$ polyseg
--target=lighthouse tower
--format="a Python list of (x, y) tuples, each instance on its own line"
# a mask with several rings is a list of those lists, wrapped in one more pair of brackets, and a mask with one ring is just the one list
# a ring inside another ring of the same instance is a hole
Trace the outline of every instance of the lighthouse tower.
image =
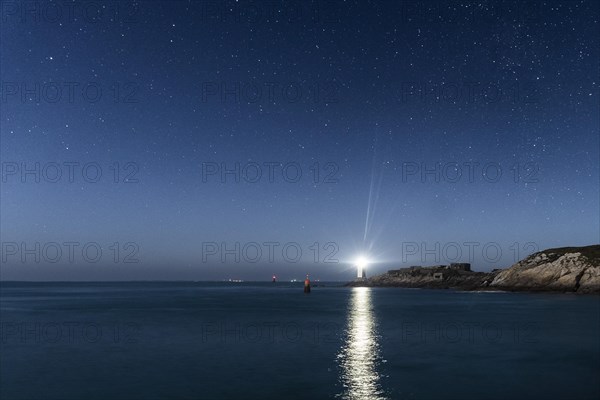
[(357, 268), (357, 279), (362, 280), (362, 279), (366, 279), (366, 272), (364, 268), (365, 267), (359, 266)]
[(356, 261), (357, 273), (357, 280), (362, 280), (366, 279), (366, 272), (365, 270), (368, 263), (366, 259), (362, 257), (361, 257)]

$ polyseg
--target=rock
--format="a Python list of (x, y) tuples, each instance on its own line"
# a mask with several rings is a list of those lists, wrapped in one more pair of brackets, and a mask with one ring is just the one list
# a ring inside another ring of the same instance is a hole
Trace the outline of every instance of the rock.
[(472, 290), (486, 287), (489, 282), (491, 282), (496, 273), (488, 273), (459, 270), (453, 270), (443, 266), (435, 267), (421, 267), (392, 270), (387, 273), (379, 275), (363, 280), (359, 280), (349, 283), (348, 286), (400, 287), (417, 288), (430, 288)]
[(533, 254), (517, 263), (510, 268), (499, 273), (490, 284), (491, 287), (509, 290), (564, 291), (586, 293), (600, 293), (600, 245), (577, 248), (565, 248), (549, 249)]

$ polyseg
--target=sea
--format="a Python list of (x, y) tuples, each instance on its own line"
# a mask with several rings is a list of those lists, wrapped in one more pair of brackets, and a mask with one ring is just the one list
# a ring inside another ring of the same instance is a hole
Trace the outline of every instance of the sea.
[(600, 297), (592, 295), (484, 292), (390, 288), (350, 288), (338, 283), (314, 283), (310, 294), (303, 293), (303, 283), (202, 282), (42, 283), (3, 282), (0, 287), (0, 399), (437, 399), (600, 399)]

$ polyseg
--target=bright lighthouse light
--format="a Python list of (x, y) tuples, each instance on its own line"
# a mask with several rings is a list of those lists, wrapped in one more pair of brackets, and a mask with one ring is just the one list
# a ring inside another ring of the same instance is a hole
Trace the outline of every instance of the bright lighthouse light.
[(368, 264), (368, 262), (366, 258), (361, 256), (356, 261), (356, 266), (362, 269), (366, 268)]

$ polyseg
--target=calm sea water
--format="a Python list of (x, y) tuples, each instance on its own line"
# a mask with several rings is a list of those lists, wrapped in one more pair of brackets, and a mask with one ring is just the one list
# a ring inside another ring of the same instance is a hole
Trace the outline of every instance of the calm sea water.
[(45, 283), (41, 284), (3, 283), (0, 293), (1, 350), (0, 355), (0, 398), (106, 399), (205, 398), (310, 399), (337, 398), (346, 399), (596, 399), (600, 397), (600, 298), (589, 296), (494, 293), (468, 293), (430, 290), (345, 288), (331, 284), (315, 287), (309, 295), (302, 294), (302, 284), (196, 283)]

